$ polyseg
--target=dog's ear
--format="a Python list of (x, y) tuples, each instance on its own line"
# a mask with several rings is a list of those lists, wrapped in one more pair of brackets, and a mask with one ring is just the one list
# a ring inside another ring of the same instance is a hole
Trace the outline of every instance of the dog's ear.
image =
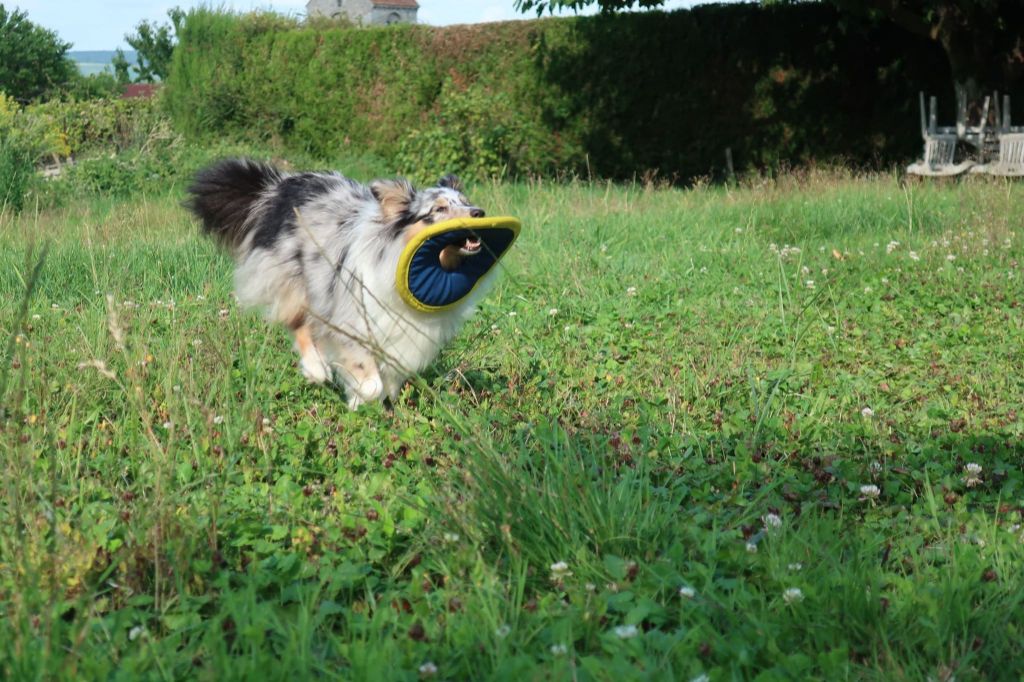
[(400, 179), (396, 180), (378, 180), (370, 183), (370, 190), (381, 206), (383, 216), (387, 219), (395, 218), (407, 210), (415, 195), (415, 188), (406, 180)]
[(444, 188), (449, 188), (457, 192), (462, 192), (464, 189), (462, 182), (455, 174), (448, 174), (441, 178), (438, 183), (438, 186)]

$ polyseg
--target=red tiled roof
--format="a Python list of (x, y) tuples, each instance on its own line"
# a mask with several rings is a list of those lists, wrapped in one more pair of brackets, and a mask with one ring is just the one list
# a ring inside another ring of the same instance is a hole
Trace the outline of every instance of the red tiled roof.
[(399, 8), (418, 9), (419, 6), (416, 0), (373, 0), (373, 5), (378, 7)]
[(154, 96), (159, 88), (159, 84), (143, 83), (135, 83), (127, 85), (122, 95), (122, 99), (137, 98), (149, 98)]

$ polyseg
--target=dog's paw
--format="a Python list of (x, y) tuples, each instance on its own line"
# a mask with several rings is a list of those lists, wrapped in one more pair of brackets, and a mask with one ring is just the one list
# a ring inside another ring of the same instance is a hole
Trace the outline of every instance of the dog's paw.
[(356, 387), (350, 386), (347, 387), (347, 392), (349, 396), (347, 403), (350, 410), (355, 410), (364, 404), (381, 400), (384, 394), (384, 388), (382, 380), (378, 375), (367, 379)]
[(301, 359), (300, 366), (303, 376), (310, 382), (316, 384), (320, 384), (325, 382), (331, 378), (331, 369), (318, 354), (311, 354)]
[(362, 397), (365, 402), (369, 402), (382, 399), (384, 391), (384, 387), (382, 379), (378, 376), (373, 376), (363, 381), (354, 391)]

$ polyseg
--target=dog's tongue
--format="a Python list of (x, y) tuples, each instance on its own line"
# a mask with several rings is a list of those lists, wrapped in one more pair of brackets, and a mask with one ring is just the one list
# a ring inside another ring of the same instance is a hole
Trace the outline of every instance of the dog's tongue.
[(466, 251), (475, 252), (480, 250), (481, 246), (481, 241), (478, 237), (475, 236), (471, 237), (467, 237), (464, 242), (463, 247)]

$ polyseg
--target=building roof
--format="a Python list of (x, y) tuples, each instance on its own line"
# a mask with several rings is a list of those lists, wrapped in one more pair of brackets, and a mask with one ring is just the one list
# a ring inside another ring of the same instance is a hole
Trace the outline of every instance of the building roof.
[(419, 6), (416, 0), (372, 0), (374, 6), (385, 8), (397, 8), (418, 9)]
[(159, 84), (147, 83), (133, 83), (126, 86), (125, 91), (121, 94), (122, 99), (141, 98), (150, 98), (155, 95), (159, 88)]

